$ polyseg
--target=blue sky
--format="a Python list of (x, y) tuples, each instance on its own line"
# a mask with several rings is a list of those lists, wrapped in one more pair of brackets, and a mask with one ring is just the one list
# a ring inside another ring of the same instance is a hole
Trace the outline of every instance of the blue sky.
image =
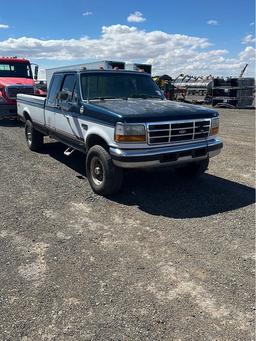
[[(73, 1), (61, 0), (45, 0), (40, 4), (30, 0), (23, 1), (13, 0), (10, 5), (6, 1), (1, 4), (0, 21), (0, 55), (20, 55), (25, 56), (38, 63), (42, 68), (61, 65), (83, 62), (87, 60), (104, 59), (133, 60), (152, 62), (156, 72), (168, 72), (176, 75), (183, 69), (192, 72), (227, 74), (237, 73), (240, 67), (248, 61), (250, 65), (248, 73), (253, 73), (253, 59), (255, 43), (254, 39), (255, 33), (254, 17), (255, 9), (253, 0), (216, 0), (148, 1), (143, 0), (123, 2), (111, 0), (106, 1), (92, 0), (77, 0)], [(132, 14), (131, 20), (126, 19)], [(221, 67), (221, 63), (228, 68)], [(209, 53), (209, 62), (206, 60)]]

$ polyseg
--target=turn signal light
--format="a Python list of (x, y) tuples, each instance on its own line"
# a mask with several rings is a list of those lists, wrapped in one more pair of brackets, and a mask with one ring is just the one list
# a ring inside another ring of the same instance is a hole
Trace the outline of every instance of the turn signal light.
[(219, 130), (219, 119), (217, 116), (216, 118), (212, 118), (211, 125), (211, 135), (217, 135)]
[(115, 138), (116, 142), (145, 142), (145, 135), (116, 135)]
[(211, 135), (217, 135), (219, 130), (219, 127), (213, 127), (215, 128), (211, 128)]
[(128, 143), (132, 142), (135, 143), (142, 142), (146, 142), (146, 135), (145, 126), (142, 124), (131, 124), (118, 122), (116, 125), (115, 130), (115, 141), (121, 143)]

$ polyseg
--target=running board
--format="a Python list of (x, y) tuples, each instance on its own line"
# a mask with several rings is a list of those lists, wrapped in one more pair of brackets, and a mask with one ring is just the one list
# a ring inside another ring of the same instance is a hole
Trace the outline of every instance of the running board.
[(74, 149), (70, 147), (68, 148), (64, 151), (64, 155), (66, 156), (70, 156), (74, 151), (76, 149)]

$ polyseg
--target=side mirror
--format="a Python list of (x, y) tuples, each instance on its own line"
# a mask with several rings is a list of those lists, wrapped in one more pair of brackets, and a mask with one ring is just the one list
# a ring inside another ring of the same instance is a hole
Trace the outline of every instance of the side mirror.
[(35, 65), (34, 74), (34, 80), (37, 81), (38, 80), (38, 76), (39, 66), (37, 65)]
[(67, 101), (69, 96), (68, 92), (64, 91), (60, 91), (59, 95), (59, 99), (63, 101)]
[(31, 66), (33, 65), (34, 67), (34, 71), (31, 67), (32, 73), (33, 71), (33, 77), (34, 81), (37, 81), (38, 80), (38, 76), (39, 68), (38, 64), (32, 63), (30, 63), (30, 67)]

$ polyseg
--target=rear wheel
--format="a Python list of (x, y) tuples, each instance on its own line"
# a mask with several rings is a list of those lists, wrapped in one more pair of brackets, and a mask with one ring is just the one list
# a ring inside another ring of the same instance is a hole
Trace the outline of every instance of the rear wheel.
[(123, 170), (115, 166), (112, 161), (111, 157), (107, 151), (100, 145), (96, 145), (91, 147), (87, 154), (86, 163), (86, 171), (88, 180), (94, 192), (101, 195), (108, 195), (116, 193), (120, 190), (122, 184), (123, 176)]
[(208, 168), (209, 162), (209, 158), (203, 160), (191, 163), (189, 163), (184, 166), (177, 168), (176, 170), (179, 175), (187, 177), (193, 177), (202, 175)]
[(27, 120), (25, 126), (25, 135), (28, 146), (30, 150), (34, 151), (38, 151), (42, 148), (43, 144), (43, 137), (45, 136), (34, 128), (32, 122), (29, 120)]

